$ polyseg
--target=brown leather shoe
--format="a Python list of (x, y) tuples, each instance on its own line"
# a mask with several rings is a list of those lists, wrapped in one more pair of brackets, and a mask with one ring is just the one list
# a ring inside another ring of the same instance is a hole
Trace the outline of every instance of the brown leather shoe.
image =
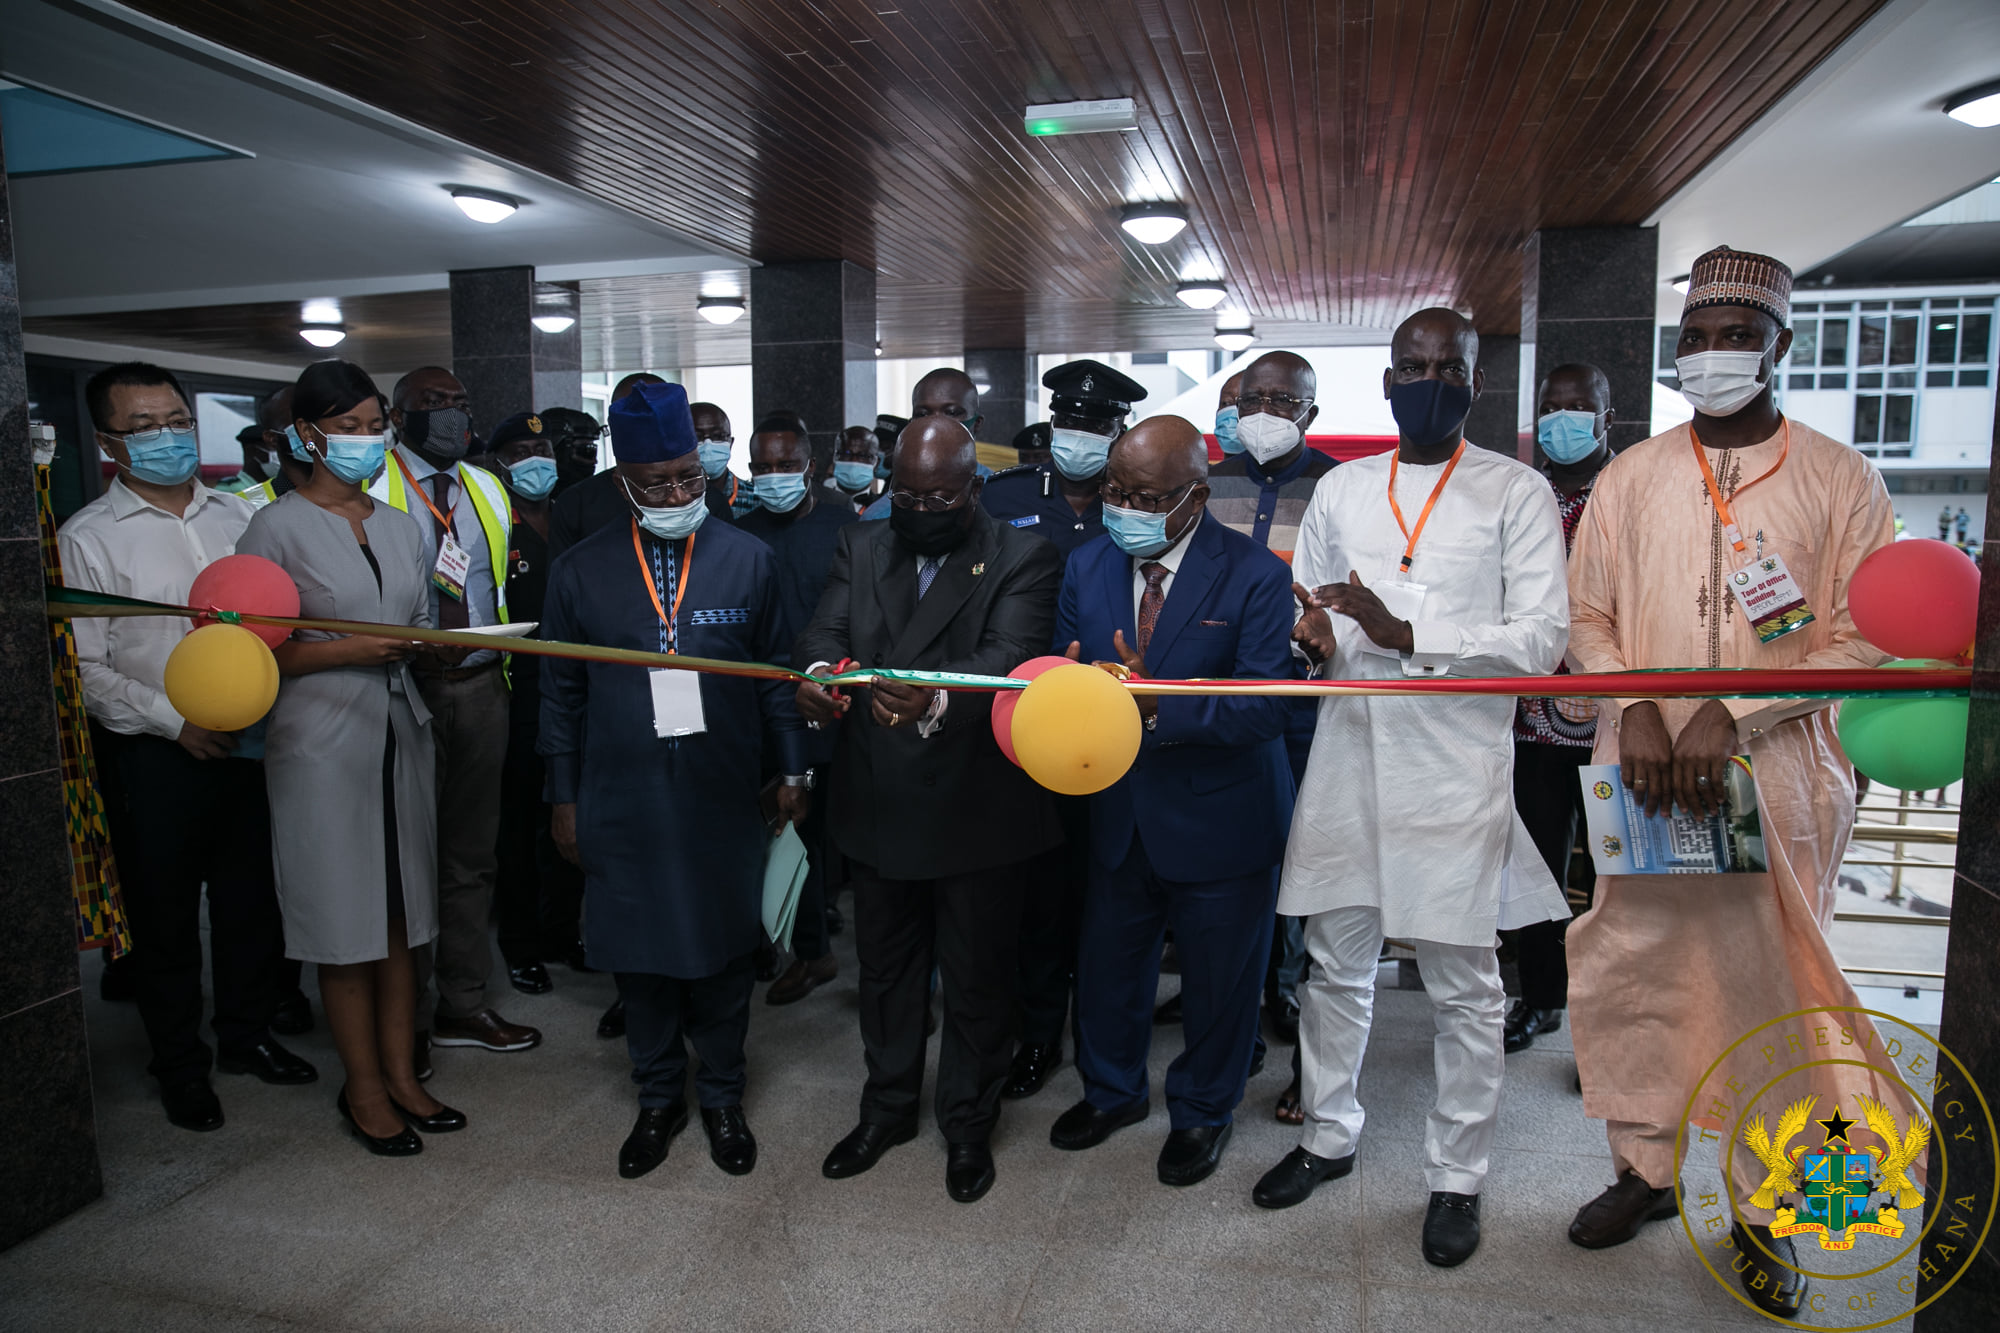
[(1622, 1244), (1634, 1238), (1645, 1223), (1675, 1216), (1680, 1211), (1675, 1189), (1654, 1189), (1640, 1176), (1628, 1169), (1616, 1183), (1582, 1208), (1570, 1226), (1568, 1234), (1572, 1242), (1584, 1248), (1599, 1249)]
[(767, 990), (765, 1001), (768, 1005), (786, 1005), (801, 999), (818, 987), (834, 979), (838, 973), (837, 959), (831, 953), (810, 962), (797, 958)]
[(440, 1014), (435, 1020), (431, 1036), (432, 1045), (439, 1047), (477, 1047), (496, 1052), (514, 1052), (530, 1049), (540, 1044), (543, 1036), (538, 1029), (509, 1023), (489, 1007), (467, 1018), (450, 1018)]

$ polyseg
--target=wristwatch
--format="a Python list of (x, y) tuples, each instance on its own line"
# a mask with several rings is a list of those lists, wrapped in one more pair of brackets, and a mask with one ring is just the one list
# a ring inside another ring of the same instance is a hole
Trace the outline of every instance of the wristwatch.
[(1144, 730), (1151, 732), (1156, 731), (1158, 716), (1157, 712), (1152, 715), (1145, 718), (1143, 722)]
[(809, 769), (802, 774), (781, 776), (780, 782), (782, 786), (802, 788), (808, 791), (813, 790), (816, 784), (816, 775), (814, 770)]

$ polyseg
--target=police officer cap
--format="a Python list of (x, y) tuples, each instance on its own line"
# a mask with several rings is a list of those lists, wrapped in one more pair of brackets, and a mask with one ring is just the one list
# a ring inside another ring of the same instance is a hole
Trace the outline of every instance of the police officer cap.
[(1147, 397), (1147, 389), (1131, 377), (1099, 361), (1084, 359), (1059, 365), (1043, 376), (1041, 385), (1051, 393), (1049, 404), (1051, 412), (1099, 419), (1125, 415), (1133, 404)]
[(566, 407), (549, 407), (540, 412), (543, 433), (551, 437), (578, 436), (594, 439), (600, 434), (601, 428), (596, 419), (583, 411)]
[(516, 442), (544, 438), (551, 434), (543, 417), (533, 413), (518, 413), (504, 420), (495, 427), (487, 443), (488, 449), (495, 450)]

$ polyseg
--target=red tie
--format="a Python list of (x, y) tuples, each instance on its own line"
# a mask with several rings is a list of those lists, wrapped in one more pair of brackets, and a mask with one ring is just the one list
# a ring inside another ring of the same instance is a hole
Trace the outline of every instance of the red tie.
[(1149, 561), (1139, 568), (1145, 579), (1145, 589), (1139, 605), (1136, 628), (1137, 636), (1136, 651), (1143, 662), (1164, 601), (1163, 582), (1170, 572), (1164, 564)]

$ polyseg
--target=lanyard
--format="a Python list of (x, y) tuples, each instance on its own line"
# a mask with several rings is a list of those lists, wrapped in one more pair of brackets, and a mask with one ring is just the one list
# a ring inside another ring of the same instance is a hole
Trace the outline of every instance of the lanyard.
[[(635, 516), (632, 521), (632, 535), (635, 554), (650, 596), (662, 625), (668, 629), (670, 645), (677, 645), (677, 626), (678, 610), (684, 596), (691, 568), (694, 534), (690, 534), (682, 560), (678, 582), (673, 598), (673, 616), (669, 616), (663, 604), (648, 561), (641, 545), (639, 525)], [(676, 646), (669, 646), (668, 653), (676, 652)]]
[[(455, 521), (452, 517), (439, 510), (429, 494), (410, 470), (399, 454), (396, 459), (397, 465), (402, 472), (408, 489), (415, 492), (423, 501), (441, 527), (451, 534), (455, 541)], [(448, 473), (439, 473), (434, 475), (451, 475)]]
[[(1748, 548), (1729, 506), (1721, 494), (1713, 471), (1705, 455), (1704, 450), (1690, 423), (1690, 435), (1695, 455), (1725, 534), (1736, 551), (1743, 552)], [(1784, 464), (1789, 453), (1790, 437), (1789, 417), (1784, 419), (1784, 439), (1779, 458), (1772, 468), (1736, 489), (1734, 494), (1739, 497), (1753, 486), (1775, 474)]]
[(1400, 561), (1399, 572), (1406, 573), (1410, 570), (1418, 543), (1431, 514), (1453, 473), (1466, 451), (1467, 445), (1463, 439), (1445, 467), (1423, 508), (1414, 531), (1408, 525), (1395, 495), (1395, 486), (1400, 457), (1392, 455), (1388, 489), (1389, 504), (1396, 519), (1407, 540), (1406, 549)]

